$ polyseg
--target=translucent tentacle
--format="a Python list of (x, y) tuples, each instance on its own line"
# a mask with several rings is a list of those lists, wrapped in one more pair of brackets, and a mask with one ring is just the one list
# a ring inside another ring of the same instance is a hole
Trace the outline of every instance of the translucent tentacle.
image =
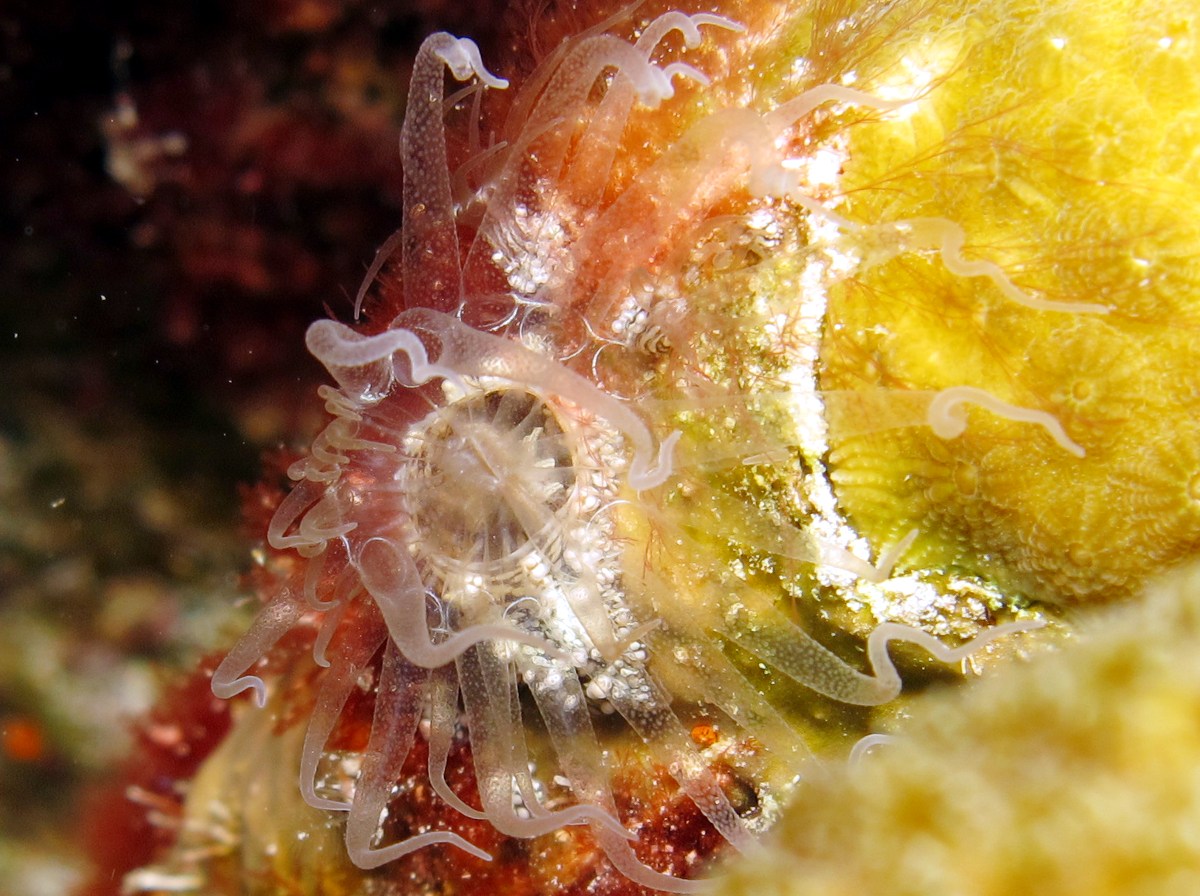
[(904, 245), (901, 251), (911, 251), (924, 248), (935, 248), (947, 269), (957, 276), (968, 278), (983, 277), (991, 280), (1007, 299), (1030, 309), (1078, 314), (1108, 314), (1112, 309), (1103, 303), (1067, 302), (1041, 299), (1028, 294), (1017, 287), (998, 264), (984, 259), (968, 259), (961, 254), (966, 242), (966, 234), (961, 226), (945, 218), (914, 218), (883, 225), (884, 229), (902, 237)]
[(468, 39), (459, 39), (441, 31), (426, 38), (415, 60), (401, 138), (401, 153), (404, 165), (402, 242), (401, 246), (405, 307), (425, 306), (456, 313), (464, 296), (453, 197), (448, 164), (443, 113), (443, 72), (447, 67), (459, 81), (475, 76), (491, 87), (507, 87), (507, 83), (490, 75), (483, 66), (477, 46)]
[(428, 744), (428, 773), (431, 786), (441, 799), (465, 816), (478, 820), (487, 819), (487, 814), (469, 805), (450, 788), (445, 778), (447, 763), (457, 725), (459, 688), (454, 666), (443, 666), (431, 671), (429, 688), (430, 706), (430, 734)]
[(312, 654), (315, 663), (320, 667), (328, 668), (331, 663), (327, 656), (327, 651), (330, 643), (336, 634), (342, 619), (349, 605), (347, 602), (334, 603), (328, 610), (313, 645)]
[(490, 855), (455, 833), (445, 831), (427, 832), (379, 849), (372, 846), (394, 784), (412, 745), (423, 702), (421, 696), (428, 673), (405, 661), (390, 644), (384, 654), (373, 723), (347, 824), (345, 837), (348, 855), (355, 865), (364, 869), (376, 868), (409, 853), (437, 843), (452, 845), (478, 858), (490, 861)]
[[(787, 758), (790, 768), (797, 768), (814, 757), (803, 739), (771, 704), (720, 650), (716, 643), (706, 638), (699, 638), (679, 646), (680, 650), (691, 656), (690, 666), (696, 670), (696, 697), (717, 707), (736, 723), (740, 729), (750, 734), (777, 757)], [(655, 654), (662, 652), (660, 646), (655, 645)], [(669, 650), (661, 655), (671, 655)]]
[(529, 119), (531, 110), (542, 97), (546, 84), (559, 68), (564, 58), (571, 52), (574, 43), (596, 35), (604, 34), (632, 16), (646, 0), (633, 0), (606, 19), (582, 31), (570, 41), (565, 41), (555, 47), (526, 81), (506, 119), (504, 133), (510, 136), (518, 132)]
[(588, 705), (575, 666), (555, 662), (549, 666), (531, 663), (528, 658), (518, 658), (518, 666), (524, 683), (530, 688), (549, 735), (564, 774), (580, 802), (595, 806), (617, 819), (617, 810), (608, 783), (608, 777), (590, 717)]
[(387, 637), (386, 630), (373, 612), (358, 625), (344, 627), (339, 633), (341, 638), (322, 680), (304, 739), (299, 776), (300, 791), (306, 802), (315, 808), (330, 810), (350, 810), (351, 803), (323, 798), (316, 794), (315, 784), (318, 767), (326, 745), (350, 694), (356, 685), (361, 673)]
[(428, 670), (454, 661), (461, 653), (474, 645), (490, 641), (507, 641), (525, 644), (551, 655), (563, 654), (543, 639), (501, 623), (471, 625), (437, 643), (432, 640), (426, 617), (425, 586), (411, 557), (385, 538), (376, 537), (367, 541), (361, 548), (356, 564), (364, 585), (382, 614), (392, 640), (409, 661)]
[(311, 542), (308, 537), (299, 534), (291, 535), (286, 534), (324, 494), (325, 486), (321, 483), (304, 479), (297, 483), (283, 500), (273, 515), (268, 528), (268, 543), (277, 550), (285, 550), (292, 547), (309, 546)]
[(961, 435), (966, 429), (967, 421), (961, 405), (967, 402), (978, 405), (1005, 419), (1041, 426), (1065, 450), (1078, 457), (1084, 457), (1086, 453), (1084, 448), (1070, 438), (1059, 421), (1050, 414), (1044, 411), (1016, 406), (1003, 401), (985, 390), (968, 386), (954, 386), (941, 391), (934, 396), (928, 408), (928, 421), (935, 434), (944, 439), (952, 439)]
[(860, 764), (872, 750), (879, 746), (890, 744), (896, 741), (895, 736), (879, 733), (872, 733), (864, 736), (854, 743), (847, 758), (847, 764), (852, 768)]
[[(636, 98), (636, 86), (630, 79), (618, 73), (600, 103), (571, 165), (572, 176), (564, 185), (573, 202), (580, 208), (590, 208), (601, 202), (629, 111)], [(677, 31), (684, 35), (687, 48), (696, 48), (702, 42), (699, 26), (704, 25), (735, 31), (745, 30), (742, 26), (722, 17), (708, 14), (687, 15), (677, 11), (670, 11), (659, 16), (646, 27), (634, 46), (649, 64), (651, 55), (668, 33)], [(676, 70), (668, 65), (664, 72), (669, 78)], [(693, 76), (699, 73), (692, 69)]]
[(294, 626), (306, 609), (302, 596), (296, 595), (290, 587), (285, 587), (258, 615), (247, 632), (228, 653), (212, 675), (211, 690), (220, 699), (228, 699), (246, 690), (254, 690), (256, 704), (261, 708), (266, 704), (266, 686), (261, 677), (243, 674), (262, 658), (281, 637)]
[(386, 263), (390, 260), (402, 243), (404, 236), (404, 231), (400, 229), (390, 235), (377, 250), (372, 262), (365, 274), (356, 295), (354, 306), (354, 320), (359, 319), (366, 295)]
[(949, 649), (928, 632), (898, 623), (881, 623), (868, 638), (867, 655), (872, 674), (868, 675), (853, 668), (798, 627), (783, 618), (764, 618), (742, 610), (736, 621), (735, 643), (753, 653), (794, 680), (824, 695), (843, 702), (858, 705), (880, 705), (894, 699), (902, 691), (901, 679), (887, 651), (887, 644), (894, 640), (911, 643), (922, 648), (942, 662), (953, 662), (966, 658), (990, 641), (1012, 634), (1041, 627), (1043, 623), (1035, 621), (1021, 621), (992, 627), (959, 647)]
[(593, 822), (589, 827), (593, 836), (604, 852), (606, 857), (619, 872), (633, 882), (652, 889), (667, 892), (692, 894), (713, 892), (712, 881), (700, 880), (689, 880), (658, 872), (646, 865), (638, 858), (629, 842), (609, 828)]
[[(481, 646), (464, 653), (457, 661), (460, 684), (467, 713), (481, 799), (490, 822), (502, 833), (523, 838), (539, 836), (569, 825), (592, 822), (621, 832), (622, 837), (630, 836), (613, 816), (594, 805), (574, 805), (558, 810), (546, 810), (539, 801), (530, 780), (523, 728), (519, 723), (519, 704), (510, 662)], [(514, 784), (531, 818), (519, 817), (514, 806)]]
[[(641, 102), (652, 108), (674, 94), (671, 76), (650, 63), (646, 54), (614, 35), (598, 33), (572, 41), (570, 48), (549, 75), (544, 89), (521, 123), (520, 133), (510, 141), (513, 147), (505, 166), (493, 180), (499, 187), (490, 198), (475, 241), (469, 252), (465, 267), (469, 270), (487, 269), (495, 246), (504, 243), (499, 238), (515, 208), (524, 204), (517, 198), (523, 186), (522, 170), (534, 157), (538, 168), (556, 183), (560, 178), (575, 126), (574, 121), (562, 121), (562, 110), (583, 108), (600, 75), (607, 69), (614, 68)], [(631, 98), (622, 108), (614, 108), (611, 117), (622, 125), (633, 103)], [(560, 122), (567, 127), (553, 127)]]
[(609, 692), (609, 700), (646, 744), (653, 747), (656, 755), (669, 757), (669, 771), (682, 790), (728, 842), (740, 851), (749, 850), (755, 842), (753, 833), (733, 808), (707, 763), (694, 747), (682, 725), (669, 706), (669, 700), (649, 676), (629, 669), (627, 675), (614, 676), (613, 685)]

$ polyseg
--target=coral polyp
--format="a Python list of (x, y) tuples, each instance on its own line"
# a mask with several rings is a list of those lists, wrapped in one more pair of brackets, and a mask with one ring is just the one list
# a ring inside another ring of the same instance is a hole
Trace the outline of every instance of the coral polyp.
[(412, 459), (398, 485), (412, 528), (409, 539), (414, 551), (445, 581), (486, 575), (490, 578), (514, 573), (517, 567), (561, 560), (563, 554), (561, 526), (570, 500), (576, 513), (587, 499), (573, 496), (579, 479), (569, 438), (548, 404), (531, 392), (512, 388), (481, 392), (433, 411), (406, 436), (405, 454)]

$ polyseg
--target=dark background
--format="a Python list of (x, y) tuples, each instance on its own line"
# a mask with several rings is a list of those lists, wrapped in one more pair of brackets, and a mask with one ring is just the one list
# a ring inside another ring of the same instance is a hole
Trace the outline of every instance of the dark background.
[(322, 374), (303, 349), (304, 327), (328, 311), (345, 315), (373, 251), (398, 226), (401, 183), (397, 144), (410, 59), (425, 34), (440, 28), (475, 37), (486, 50), (514, 13), (501, 4), (406, 0), (367, 3), (303, 0), (92, 4), (50, 0), (0, 4), (0, 892), (56, 893), (83, 873), (76, 849), (78, 806), (125, 754), (132, 718), (205, 655), (228, 645), (250, 603), (242, 578), (261, 533), (241, 531), (238, 489), (261, 478), (264, 462), (305, 444), (320, 417), (315, 391)]

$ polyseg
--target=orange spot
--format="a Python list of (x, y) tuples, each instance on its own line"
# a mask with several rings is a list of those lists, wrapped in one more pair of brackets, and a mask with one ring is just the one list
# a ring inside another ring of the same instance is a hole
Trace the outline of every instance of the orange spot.
[(10, 759), (21, 762), (37, 762), (45, 756), (46, 748), (45, 737), (41, 725), (31, 718), (18, 716), (5, 719), (0, 725), (0, 750)]
[(690, 733), (693, 740), (697, 745), (703, 748), (709, 747), (717, 742), (719, 734), (718, 729), (713, 724), (706, 722), (694, 724)]

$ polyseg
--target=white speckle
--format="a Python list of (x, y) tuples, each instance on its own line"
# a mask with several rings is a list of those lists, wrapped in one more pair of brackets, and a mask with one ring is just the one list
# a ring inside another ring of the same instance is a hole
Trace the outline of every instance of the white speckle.
[(1050, 44), (1057, 50), (1062, 50), (1066, 46), (1067, 40), (1061, 37), (1050, 38)]

